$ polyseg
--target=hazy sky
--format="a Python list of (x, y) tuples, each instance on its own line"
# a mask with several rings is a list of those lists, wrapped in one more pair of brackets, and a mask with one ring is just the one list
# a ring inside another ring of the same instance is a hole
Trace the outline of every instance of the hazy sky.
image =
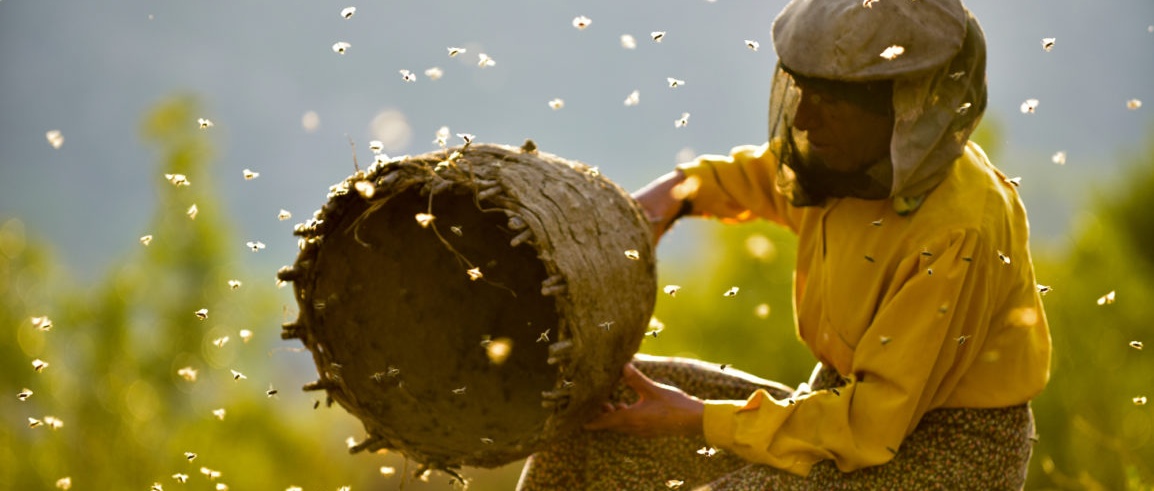
[[(176, 93), (197, 95), (216, 147), (215, 182), (193, 181), (195, 185), (216, 186), (238, 227), (237, 251), (250, 239), (269, 244), (255, 261), (272, 269), (291, 262), (296, 252), (290, 226), (323, 204), (328, 186), (354, 171), (348, 139), (355, 140), (361, 163), (371, 161), (368, 140), (385, 138), (389, 155), (432, 151), (435, 130), (444, 125), (487, 142), (514, 144), (533, 137), (543, 150), (593, 165), (626, 188), (633, 190), (674, 165), (679, 154), (726, 152), (732, 145), (763, 142), (769, 77), (775, 60), (768, 26), (785, 1), (719, 0), (491, 0), (485, 1), (405, 0), (361, 2), (241, 0), (147, 1), (0, 0), (0, 221), (19, 216), (32, 234), (55, 243), (58, 255), (83, 278), (97, 274), (147, 231), (162, 171), (138, 135), (142, 115), (152, 105)], [(1061, 239), (1087, 188), (1115, 176), (1120, 157), (1141, 151), (1154, 126), (1154, 0), (973, 0), (967, 3), (984, 27), (989, 45), (990, 108), (985, 116), (1003, 129), (999, 167), (1021, 177), (1037, 240)], [(48, 130), (60, 130), (65, 143), (55, 150), (44, 137)], [(1035, 114), (1021, 114), (1019, 106), (1030, 98), (1040, 100)], [(572, 27), (572, 19), (583, 14), (593, 21), (584, 31)], [(478, 54), (490, 54), (495, 66), (478, 68)], [(636, 50), (621, 47), (622, 34), (636, 37)], [(622, 102), (636, 89), (641, 103), (629, 108)], [(1066, 166), (1050, 162), (1056, 151), (1068, 153)], [(281, 207), (295, 214), (290, 222), (276, 221)], [(444, 76), (434, 82), (424, 71), (439, 66)], [(689, 126), (675, 129), (674, 120), (690, 112)], [(351, 44), (343, 56), (332, 51), (339, 40)], [(309, 131), (301, 120), (311, 111), (317, 126)], [(450, 59), (449, 46), (466, 47), (466, 53)], [(684, 80), (686, 85), (670, 90), (666, 77)], [(241, 178), (245, 168), (261, 173), (255, 181)], [(651, 31), (667, 32), (661, 44), (650, 40)], [(1130, 99), (1147, 101), (1147, 107), (1127, 109)], [(1056, 38), (1052, 51), (1043, 51), (1041, 40)], [(349, 5), (358, 8), (349, 20), (339, 14)], [(401, 69), (413, 71), (416, 82), (403, 81)], [(565, 102), (558, 111), (548, 105), (556, 97)], [(758, 40), (761, 49), (751, 51), (744, 41)]]

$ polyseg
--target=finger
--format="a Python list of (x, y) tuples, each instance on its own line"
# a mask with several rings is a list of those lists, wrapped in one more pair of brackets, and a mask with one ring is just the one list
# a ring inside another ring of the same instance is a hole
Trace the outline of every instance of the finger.
[(584, 429), (593, 431), (608, 430), (614, 429), (620, 425), (621, 419), (618, 412), (610, 412), (606, 413), (603, 413), (584, 425)]
[(624, 365), (623, 374), (623, 381), (632, 389), (642, 396), (654, 394), (657, 383), (654, 382), (637, 369), (631, 363)]

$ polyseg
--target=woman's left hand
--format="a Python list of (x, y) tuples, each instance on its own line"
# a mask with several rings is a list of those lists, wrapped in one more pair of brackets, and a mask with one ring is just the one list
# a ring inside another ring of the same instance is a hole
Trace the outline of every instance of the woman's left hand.
[(704, 403), (677, 388), (657, 383), (647, 377), (630, 364), (626, 364), (623, 373), (623, 381), (639, 395), (639, 400), (631, 405), (620, 403), (606, 403), (603, 409), (603, 413), (584, 426), (586, 430), (606, 430), (644, 437), (675, 436), (694, 436), (702, 434)]

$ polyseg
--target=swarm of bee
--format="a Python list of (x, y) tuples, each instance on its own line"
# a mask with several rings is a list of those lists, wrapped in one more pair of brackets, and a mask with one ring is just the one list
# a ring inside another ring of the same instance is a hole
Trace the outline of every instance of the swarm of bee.
[(321, 391), (363, 422), (368, 438), (350, 446), (352, 452), (395, 449), (428, 469), (451, 471), (462, 466), (494, 467), (521, 459), (573, 431), (598, 412), (645, 335), (656, 297), (655, 267), (651, 231), (638, 205), (621, 188), (586, 165), (539, 152), (531, 140), (520, 148), (473, 143), (471, 135), (461, 135), (466, 144), (418, 156), (381, 159), (332, 187), (326, 204), (310, 220), (295, 227), (301, 250), (294, 264), (278, 271), (279, 280), (292, 281), (300, 317), (282, 327), (284, 339), (299, 339), (312, 353), (321, 377), (304, 388)]

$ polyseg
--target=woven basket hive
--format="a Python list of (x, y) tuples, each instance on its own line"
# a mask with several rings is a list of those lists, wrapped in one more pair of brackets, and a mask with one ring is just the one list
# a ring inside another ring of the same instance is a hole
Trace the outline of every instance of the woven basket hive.
[(476, 143), (376, 164), (333, 187), (323, 208), (294, 232), (301, 237), (301, 250), (293, 266), (282, 268), (277, 277), (292, 282), (299, 307), (298, 320), (285, 325), (282, 337), (300, 339), (312, 353), (321, 378), (304, 389), (321, 390), (364, 423), (368, 437), (352, 450), (395, 449), (427, 468), (448, 470), (462, 466), (494, 467), (515, 461), (574, 431), (599, 411), (626, 363), (638, 349), (652, 313), (656, 290), (651, 231), (640, 209), (625, 191), (586, 165), (541, 153), (528, 141), (520, 148)]

